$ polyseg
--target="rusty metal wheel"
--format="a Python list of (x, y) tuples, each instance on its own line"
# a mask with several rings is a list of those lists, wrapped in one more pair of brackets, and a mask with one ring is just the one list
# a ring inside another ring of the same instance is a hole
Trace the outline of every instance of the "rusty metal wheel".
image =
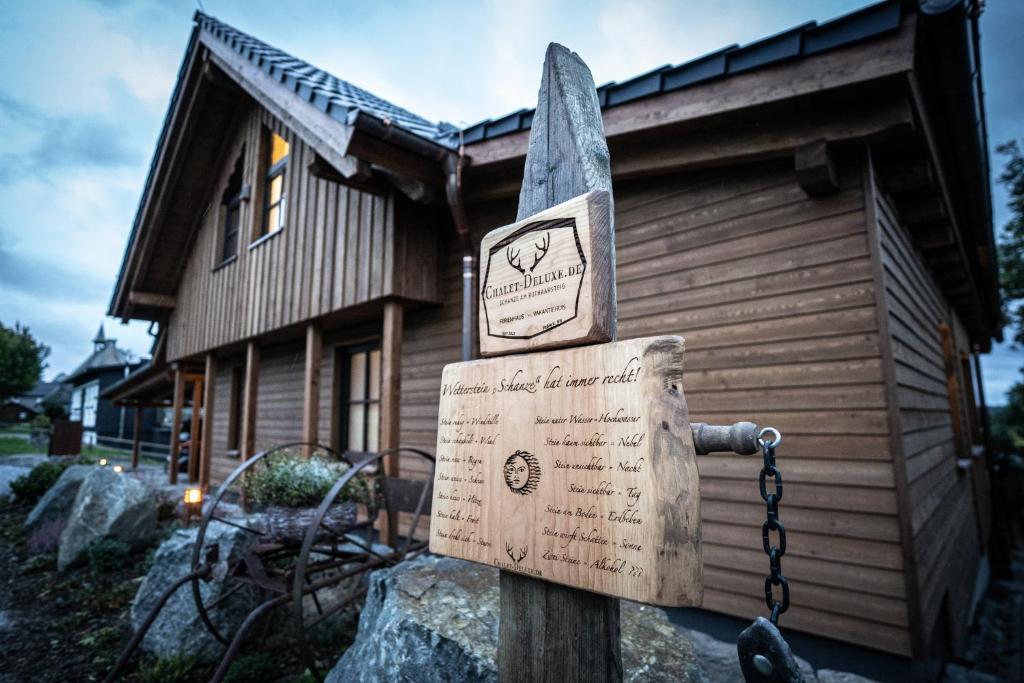
[[(331, 641), (331, 631), (337, 627), (342, 616), (369, 588), (366, 575), (369, 571), (394, 565), (426, 549), (427, 541), (413, 539), (413, 533), (430, 504), (434, 457), (425, 451), (412, 448), (398, 448), (370, 454), (357, 461), (334, 485), (322, 501), (313, 522), (307, 530), (297, 561), (292, 587), (292, 618), (300, 651), (309, 671), (319, 680), (338, 657), (337, 645)], [(364, 513), (356, 525), (343, 529), (332, 528), (326, 520), (328, 510), (336, 503), (344, 490), (360, 480), (369, 490)], [(423, 457), (429, 464), (429, 477), (423, 480), (399, 480), (384, 475), (383, 458), (399, 453), (407, 453)], [(397, 522), (400, 512), (413, 514), (407, 532), (393, 548), (375, 541), (375, 527), (381, 517)]]

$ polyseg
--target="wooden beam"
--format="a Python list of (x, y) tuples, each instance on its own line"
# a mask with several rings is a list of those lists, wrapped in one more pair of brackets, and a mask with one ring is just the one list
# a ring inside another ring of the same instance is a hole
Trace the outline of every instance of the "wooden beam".
[(315, 177), (378, 195), (386, 191), (386, 185), (378, 179), (369, 163), (352, 156), (352, 158), (356, 171), (350, 176), (346, 176), (341, 173), (322, 156), (314, 152), (314, 156), (307, 166), (309, 173)]
[[(634, 179), (792, 157), (804, 145), (825, 139), (831, 147), (891, 139), (914, 129), (914, 115), (909, 99), (896, 97), (886, 101), (873, 101), (862, 105), (824, 106), (801, 111), (798, 117), (788, 117), (782, 112), (747, 113), (748, 118), (725, 125), (703, 127), (696, 124), (667, 131), (656, 138), (609, 140), (612, 156), (612, 174), (616, 182)], [(510, 170), (517, 167), (507, 164), (499, 168), (476, 169), (468, 179), (465, 191), (468, 201), (477, 202), (512, 196), (519, 192), (519, 181)]]
[[(498, 679), (506, 683), (542, 680), (605, 683), (622, 680), (619, 600), (508, 571), (500, 571), (500, 601)], [(517, 221), (591, 190), (612, 190), (608, 153), (596, 91), (590, 71), (578, 56), (562, 46), (551, 44), (546, 55), (538, 104), (523, 176)]]
[(177, 484), (178, 476), (178, 460), (180, 453), (180, 437), (182, 426), (182, 415), (185, 398), (186, 382), (182, 368), (174, 368), (173, 404), (172, 411), (172, 426), (170, 438), (170, 458), (168, 466), (169, 484)]
[(206, 356), (204, 387), (201, 457), (199, 472), (199, 485), (205, 491), (209, 485), (213, 445), (213, 432), (215, 409), (215, 389), (217, 366), (215, 356), (209, 352)]
[(176, 308), (176, 300), (175, 296), (147, 292), (135, 291), (129, 292), (129, 303), (134, 305), (155, 307), (160, 308)]
[(941, 196), (933, 195), (928, 195), (904, 199), (898, 202), (896, 207), (902, 221), (910, 226), (919, 224), (941, 222), (948, 219), (946, 208)]
[(322, 332), (318, 325), (312, 323), (307, 325), (306, 332), (303, 415), (302, 421), (303, 429), (303, 441), (307, 444), (304, 448), (304, 453), (307, 458), (311, 455), (314, 447), (310, 444), (318, 443), (319, 412), (320, 394), (320, 381), (322, 358)]
[(923, 251), (940, 250), (956, 246), (956, 238), (951, 224), (945, 220), (940, 222), (920, 224), (910, 227), (910, 230), (914, 244)]
[[(400, 446), (401, 359), (403, 336), (403, 308), (401, 302), (390, 300), (384, 304), (381, 351), (381, 387), (380, 450), (396, 448)], [(391, 515), (384, 522), (381, 532), (382, 537), (388, 539), (384, 542), (392, 546), (396, 541), (397, 515)], [(384, 461), (385, 474), (390, 477), (398, 477), (400, 473), (400, 462), (398, 454), (387, 455)]]
[(212, 62), (237, 82), (246, 93), (293, 131), (306, 143), (323, 154), (332, 166), (346, 176), (358, 173), (360, 168), (353, 157), (349, 155), (348, 148), (353, 129), (318, 110), (291, 90), (265, 73), (257, 66), (237, 53), (218, 38), (203, 31), (200, 35), (200, 41), (210, 52)]
[(936, 178), (930, 162), (925, 154), (905, 152), (907, 153), (889, 158), (884, 157), (877, 161), (876, 171), (879, 175), (879, 186), (886, 194), (895, 195), (921, 191), (936, 187)]
[[(681, 89), (659, 96), (605, 109), (603, 113), (604, 130), (610, 142), (619, 136), (733, 112), (748, 110), (756, 106), (772, 104), (907, 73), (914, 68), (914, 28), (906, 25), (899, 30), (881, 37), (816, 55), (813, 59), (795, 60)], [(470, 145), (466, 148), (473, 167), (478, 169), (491, 165), (522, 159), (526, 153), (529, 130)]]
[(794, 166), (798, 184), (810, 196), (822, 196), (836, 192), (839, 188), (837, 172), (828, 148), (827, 140), (818, 140), (798, 147), (794, 153)]
[(136, 471), (139, 465), (142, 418), (143, 407), (140, 405), (135, 407), (133, 427), (133, 437), (131, 457), (131, 470)]
[(192, 382), (192, 395), (191, 404), (192, 416), (189, 433), (190, 446), (188, 468), (188, 475), (189, 483), (196, 483), (199, 478), (199, 469), (202, 427), (202, 408), (203, 384), (202, 380)]
[(249, 341), (246, 348), (246, 360), (245, 364), (242, 415), (241, 452), (241, 459), (244, 461), (255, 454), (256, 411), (258, 394), (258, 383), (260, 352), (255, 341)]

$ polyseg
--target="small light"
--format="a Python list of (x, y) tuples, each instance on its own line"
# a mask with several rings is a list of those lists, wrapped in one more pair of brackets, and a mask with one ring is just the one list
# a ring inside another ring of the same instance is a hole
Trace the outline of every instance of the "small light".
[(108, 462), (106, 458), (101, 458), (99, 461), (99, 465), (101, 466), (105, 466), (109, 463)]
[(188, 505), (198, 505), (202, 503), (203, 499), (203, 493), (201, 488), (186, 488), (184, 492), (184, 502)]
[(120, 465), (116, 465), (112, 468), (115, 473), (119, 473), (123, 472), (123, 467)]

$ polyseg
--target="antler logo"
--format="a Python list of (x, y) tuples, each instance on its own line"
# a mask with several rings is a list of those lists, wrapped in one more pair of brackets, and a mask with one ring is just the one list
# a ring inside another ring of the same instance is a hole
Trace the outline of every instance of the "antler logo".
[(527, 269), (522, 266), (520, 257), (521, 249), (514, 249), (510, 245), (506, 250), (506, 258), (510, 266), (517, 270), (524, 275), (528, 273), (533, 273), (540, 262), (546, 255), (550, 247), (550, 234), (548, 231), (541, 239), (540, 243), (534, 243), (533, 264)]
[(523, 547), (519, 548), (519, 554), (517, 558), (513, 553), (513, 547), (509, 544), (506, 543), (506, 553), (509, 558), (518, 566), (521, 561), (526, 557), (528, 551), (528, 547)]

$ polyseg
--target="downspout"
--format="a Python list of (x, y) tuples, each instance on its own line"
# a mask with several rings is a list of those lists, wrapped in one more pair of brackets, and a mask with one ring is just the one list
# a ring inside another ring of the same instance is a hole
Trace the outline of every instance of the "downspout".
[(474, 282), (475, 257), (462, 190), (462, 174), (465, 164), (465, 151), (460, 132), (460, 143), (457, 155), (450, 154), (445, 158), (446, 194), (456, 233), (463, 253), (462, 260), (462, 279), (463, 285), (462, 308), (462, 336), (461, 345), (463, 361), (471, 360), (473, 355), (473, 317), (476, 300)]

